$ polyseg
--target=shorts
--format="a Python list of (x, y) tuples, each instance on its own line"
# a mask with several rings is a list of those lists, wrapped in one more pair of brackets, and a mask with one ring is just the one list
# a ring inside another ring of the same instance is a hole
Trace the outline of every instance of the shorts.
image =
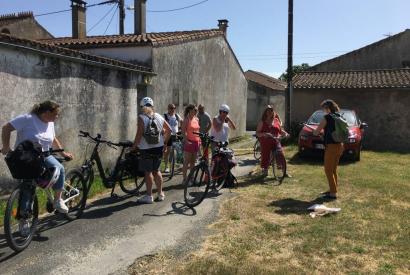
[(160, 168), (163, 151), (163, 146), (155, 148), (140, 150), (141, 155), (141, 159), (139, 161), (138, 166), (139, 164), (138, 170), (142, 172), (148, 173), (155, 172), (159, 171)]
[(191, 141), (189, 140), (185, 142), (184, 147), (184, 152), (191, 153), (198, 153), (200, 151), (200, 147), (201, 143), (198, 139), (198, 141)]
[(167, 147), (171, 147), (176, 140), (176, 138), (177, 140), (176, 135), (171, 135), (171, 136), (168, 141), (167, 146)]

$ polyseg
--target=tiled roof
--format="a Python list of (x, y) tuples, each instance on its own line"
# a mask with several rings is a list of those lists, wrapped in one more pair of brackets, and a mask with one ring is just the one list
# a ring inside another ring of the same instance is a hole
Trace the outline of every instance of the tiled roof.
[(70, 59), (74, 59), (81, 60), (84, 62), (88, 62), (92, 64), (96, 64), (97, 63), (101, 65), (114, 66), (120, 70), (136, 71), (149, 74), (153, 74), (152, 69), (144, 66), (129, 63), (117, 60), (104, 57), (97, 56), (74, 50), (60, 47), (36, 41), (25, 39), (19, 38), (5, 34), (0, 34), (0, 46), (3, 45), (9, 46), (22, 47), (36, 51), (40, 51), (61, 56)]
[(0, 26), (5, 26), (18, 21), (29, 18), (34, 18), (32, 12), (21, 12), (17, 13), (13, 13), (11, 14), (0, 15)]
[(273, 90), (277, 90), (284, 91), (286, 88), (286, 82), (277, 79), (262, 73), (250, 70), (248, 70), (245, 74), (247, 80), (250, 81), (254, 82), (261, 85), (271, 89)]
[(136, 45), (151, 45), (155, 47), (177, 44), (193, 41), (206, 39), (224, 35), (224, 33), (218, 29), (213, 29), (209, 30), (199, 30), (189, 31), (171, 32), (149, 33), (138, 35), (131, 34), (121, 35), (91, 36), (80, 39), (75, 39), (70, 37), (66, 37), (43, 40), (42, 41), (49, 44), (73, 48), (82, 48), (103, 46), (108, 45), (113, 46)]
[(303, 89), (346, 89), (389, 88), (410, 88), (410, 69), (391, 69), (387, 70), (352, 71), (330, 72), (303, 72), (296, 75), (293, 80), (294, 88)]

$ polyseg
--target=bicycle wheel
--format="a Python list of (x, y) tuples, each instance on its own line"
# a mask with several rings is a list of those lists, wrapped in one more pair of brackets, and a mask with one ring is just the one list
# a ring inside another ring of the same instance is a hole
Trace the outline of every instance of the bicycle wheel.
[(34, 197), (32, 207), (32, 212), (26, 220), (29, 226), (29, 230), (28, 234), (22, 234), (20, 231), (19, 225), (21, 218), (20, 213), (20, 199), (22, 190), (21, 187), (17, 187), (11, 194), (8, 200), (5, 213), (4, 220), (4, 231), (7, 243), (14, 251), (18, 252), (22, 251), (29, 246), (35, 233), (38, 222), (38, 202), (36, 194)]
[(259, 140), (257, 139), (254, 145), (254, 156), (255, 160), (258, 160), (259, 161), (261, 157), (261, 153), (260, 144)]
[(184, 196), (185, 202), (188, 207), (192, 208), (198, 205), (203, 201), (207, 194), (209, 189), (210, 183), (210, 175), (209, 170), (207, 166), (203, 164), (199, 164), (192, 169), (184, 183)]
[(119, 184), (122, 191), (127, 194), (137, 194), (138, 192), (143, 186), (145, 182), (143, 177), (134, 176), (127, 170), (125, 166), (120, 167), (119, 176), (120, 174), (119, 180)]
[(62, 195), (62, 199), (65, 200), (73, 196), (77, 196), (65, 203), (69, 209), (69, 213), (65, 215), (68, 220), (74, 220), (80, 218), (84, 210), (86, 205), (87, 195), (87, 190), (86, 183), (80, 170), (79, 169), (69, 170), (66, 176), (65, 186)]
[(174, 146), (171, 146), (171, 151), (169, 155), (169, 162), (170, 168), (169, 179), (172, 179), (174, 175), (175, 171), (176, 154), (176, 150), (175, 150)]
[(283, 156), (276, 153), (272, 153), (272, 156), (271, 165), (274, 179), (278, 182), (277, 183), (276, 185), (278, 185), (282, 184), (283, 181), (286, 176), (286, 171), (287, 167), (286, 160)]

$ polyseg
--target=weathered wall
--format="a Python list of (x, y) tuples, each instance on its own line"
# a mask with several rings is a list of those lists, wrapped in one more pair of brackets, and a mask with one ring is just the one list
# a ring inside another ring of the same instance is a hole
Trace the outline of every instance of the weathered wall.
[(151, 66), (152, 60), (152, 46), (140, 46), (138, 47), (119, 47), (107, 48), (109, 47), (94, 48), (88, 49), (90, 48), (80, 49), (80, 50), (94, 55), (103, 56), (114, 59), (116, 59), (131, 63), (135, 62), (139, 64), (143, 64)]
[(283, 91), (272, 90), (251, 81), (248, 81), (248, 87), (247, 110), (247, 118), (246, 127), (248, 131), (255, 131), (258, 123), (266, 106), (270, 105), (274, 106), (275, 110), (279, 115), (283, 123), (285, 123), (285, 92)]
[(247, 88), (247, 82), (241, 69), (228, 45), (223, 37), (218, 37), (210, 39), (153, 49), (153, 70), (159, 75), (152, 81), (152, 89), (148, 89), (148, 95), (152, 96), (156, 102), (156, 108), (161, 113), (167, 110), (167, 106), (170, 102), (176, 104), (181, 115), (184, 108), (188, 103), (201, 104), (205, 105), (207, 112), (213, 116), (217, 114), (220, 104), (225, 103), (231, 107), (231, 117), (236, 122), (238, 129), (231, 132), (231, 137), (242, 135), (245, 133), (246, 124)]
[(3, 32), (4, 28), (10, 31), (10, 35), (18, 37), (23, 38), (34, 40), (45, 39), (53, 38), (53, 36), (42, 27), (39, 23), (35, 21), (36, 20), (31, 18), (27, 18), (13, 23), (9, 25), (0, 27), (0, 32)]
[(361, 121), (367, 122), (369, 126), (365, 133), (364, 147), (368, 149), (383, 150), (393, 150), (410, 152), (410, 107), (410, 89), (393, 89), (375, 90), (371, 89), (343, 90), (307, 90), (295, 89), (294, 94), (292, 108), (292, 117), (294, 122), (299, 122), (306, 121), (315, 110), (320, 109), (320, 103), (325, 99), (330, 98), (334, 100), (339, 104), (341, 108), (352, 109), (356, 111)]
[[(31, 52), (23, 52), (8, 48), (0, 47), (0, 107), (0, 125), (4, 125), (10, 119), (22, 113), (28, 112), (34, 103), (49, 99), (59, 102), (62, 106), (62, 113), (56, 124), (56, 134), (62, 141), (66, 149), (74, 153), (76, 160), (70, 163), (71, 166), (83, 161), (85, 145), (84, 141), (77, 136), (80, 129), (94, 134), (100, 133), (105, 137), (114, 141), (122, 139), (131, 139), (135, 136), (136, 126), (137, 76), (133, 74), (76, 63), (72, 63), (49, 57), (40, 56)], [(5, 184), (10, 178), (9, 172), (4, 161), (0, 159), (0, 195), (4, 190)], [(108, 149), (103, 151), (105, 158), (113, 160), (113, 156), (119, 152)], [(15, 136), (13, 133), (13, 145)]]
[(369, 46), (327, 61), (319, 64), (309, 69), (313, 71), (331, 71), (354, 70), (383, 69), (403, 68), (403, 62), (410, 64), (410, 30), (407, 30), (402, 33), (375, 43)]

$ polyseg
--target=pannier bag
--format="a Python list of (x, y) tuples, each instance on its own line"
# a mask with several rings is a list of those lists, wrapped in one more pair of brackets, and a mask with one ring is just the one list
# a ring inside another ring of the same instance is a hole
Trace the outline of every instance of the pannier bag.
[(26, 140), (21, 143), (11, 152), (6, 156), (5, 160), (10, 171), (14, 179), (36, 179), (41, 176), (45, 169), (44, 158), (42, 152), (42, 147), (39, 143)]
[(125, 154), (125, 166), (127, 171), (134, 177), (144, 177), (145, 173), (143, 171), (139, 171), (139, 161), (140, 157), (137, 153), (131, 152), (129, 152)]

